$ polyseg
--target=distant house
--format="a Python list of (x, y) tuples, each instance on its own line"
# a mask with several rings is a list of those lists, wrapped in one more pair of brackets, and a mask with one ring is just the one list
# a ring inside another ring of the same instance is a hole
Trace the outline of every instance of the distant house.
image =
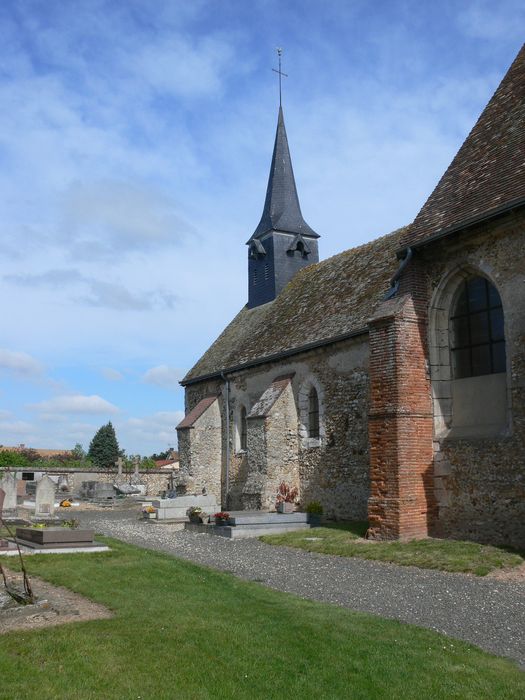
[(168, 459), (155, 460), (155, 464), (157, 468), (162, 469), (179, 469), (179, 455), (177, 451), (173, 451)]

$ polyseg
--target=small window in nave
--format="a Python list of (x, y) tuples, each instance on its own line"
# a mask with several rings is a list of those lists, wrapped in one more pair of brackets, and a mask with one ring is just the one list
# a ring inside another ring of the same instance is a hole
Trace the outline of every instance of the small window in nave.
[(309, 393), (309, 412), (308, 416), (309, 420), (309, 425), (308, 436), (311, 438), (319, 438), (320, 434), (319, 407), (319, 401), (316, 389), (312, 387)]

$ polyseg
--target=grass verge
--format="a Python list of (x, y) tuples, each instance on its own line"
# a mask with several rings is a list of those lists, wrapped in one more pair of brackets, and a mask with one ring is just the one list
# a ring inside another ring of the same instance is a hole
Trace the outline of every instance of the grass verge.
[(342, 556), (391, 562), (400, 565), (454, 572), (471, 573), (482, 577), (495, 569), (517, 566), (524, 563), (525, 559), (520, 553), (497, 547), (470, 542), (434, 539), (414, 540), (408, 542), (388, 541), (366, 541), (361, 539), (366, 531), (366, 523), (342, 523), (306, 530), (260, 537), (265, 543), (298, 548), (313, 552)]
[(0, 698), (30, 700), (175, 698), (179, 700), (217, 698), (355, 698), (368, 700), (378, 698), (497, 698), (520, 699), (525, 696), (525, 676), (512, 662), (486, 654), (475, 647), (422, 629), (329, 605), (304, 600), (157, 553), (110, 540), (113, 551), (99, 554), (53, 555), (27, 558), (30, 571), (54, 583), (67, 587), (113, 609), (115, 618), (0, 636)]

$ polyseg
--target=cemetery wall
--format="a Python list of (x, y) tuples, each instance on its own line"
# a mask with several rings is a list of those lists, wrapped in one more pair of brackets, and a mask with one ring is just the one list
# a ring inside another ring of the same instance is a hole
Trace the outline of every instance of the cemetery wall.
[[(68, 482), (69, 488), (72, 493), (78, 493), (83, 481), (98, 481), (106, 483), (126, 483), (135, 482), (135, 478), (132, 473), (125, 473), (119, 476), (117, 470), (92, 470), (86, 471), (82, 470), (52, 469), (47, 472), (24, 469), (16, 472), (18, 480), (22, 478), (22, 474), (33, 473), (36, 481), (46, 474), (56, 482), (60, 476), (65, 476)], [(138, 483), (143, 483), (146, 487), (146, 495), (150, 496), (157, 495), (168, 488), (168, 482), (171, 472), (170, 470), (145, 470), (139, 472), (139, 476)]]

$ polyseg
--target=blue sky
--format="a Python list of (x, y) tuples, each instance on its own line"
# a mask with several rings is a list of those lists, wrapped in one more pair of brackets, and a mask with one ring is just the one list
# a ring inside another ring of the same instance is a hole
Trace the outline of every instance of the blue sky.
[(3, 261), (0, 284), (4, 312), (0, 341), (0, 444), (24, 444), (36, 447), (71, 447), (78, 441), (86, 447), (97, 428), (111, 418), (126, 452), (148, 454), (176, 444), (175, 426), (183, 414), (184, 398), (178, 381), (246, 301), (246, 241), (258, 223), (263, 204), (277, 117), (276, 45), (284, 47), (284, 113), (303, 213), (309, 224), (322, 235), (320, 249), (323, 258), (381, 235), (412, 221), (500, 81), (522, 44), (525, 6), (521, 1), (431, 1), (203, 0), (75, 0), (5, 0), (0, 5), (0, 253)]

